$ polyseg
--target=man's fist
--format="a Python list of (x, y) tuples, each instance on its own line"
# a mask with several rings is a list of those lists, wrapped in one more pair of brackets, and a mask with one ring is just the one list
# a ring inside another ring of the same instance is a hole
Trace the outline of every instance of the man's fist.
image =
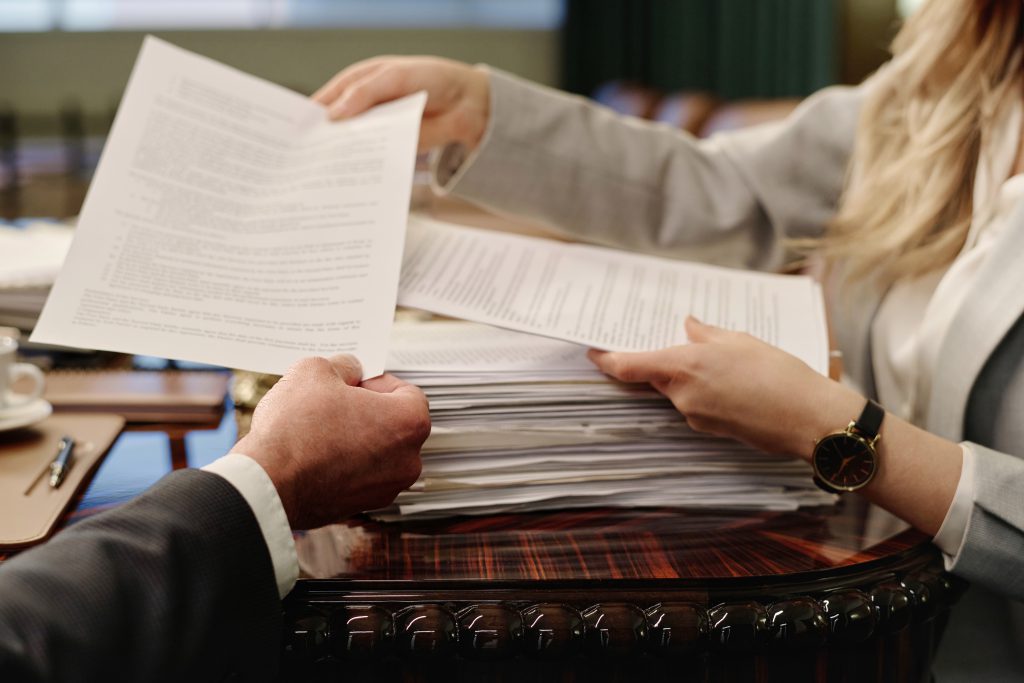
[(231, 451), (250, 456), (262, 466), (273, 481), (293, 529), (313, 528), (342, 520), (353, 513), (383, 507), (417, 479), (421, 470), (420, 449), (431, 430), (426, 397), (418, 388), (387, 374), (360, 384), (361, 370), (357, 360), (344, 354), (331, 358), (306, 358), (296, 363), (258, 404), (252, 417), (251, 430)]

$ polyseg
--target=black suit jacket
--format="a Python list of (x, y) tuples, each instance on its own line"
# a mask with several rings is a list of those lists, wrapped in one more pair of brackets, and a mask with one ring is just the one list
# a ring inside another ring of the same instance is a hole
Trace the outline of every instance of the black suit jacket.
[(270, 680), (276, 676), (280, 649), (281, 607), (269, 553), (252, 510), (233, 486), (216, 474), (186, 469), (170, 475), (130, 503), (73, 525), (44, 545), (0, 564), (0, 681), (143, 681)]

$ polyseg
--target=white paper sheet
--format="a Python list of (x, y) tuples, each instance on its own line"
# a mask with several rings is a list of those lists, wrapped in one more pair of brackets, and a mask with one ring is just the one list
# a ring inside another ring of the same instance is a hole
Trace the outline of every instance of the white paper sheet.
[(360, 358), (367, 378), (383, 371), (397, 288), (419, 126), (426, 95), (419, 93), (343, 123), (329, 123), (323, 108), (306, 97), (149, 37), (142, 47), (87, 198), (70, 252), (33, 336), (33, 341), (196, 361), (279, 374), (299, 357), (349, 352)]
[(821, 290), (810, 278), (759, 273), (677, 261), (589, 246), (467, 228), (413, 215), (410, 222), (398, 298), (399, 304), (468, 320), (551, 337), (606, 350), (631, 351), (653, 350), (687, 342), (683, 322), (690, 313), (706, 323), (749, 333), (800, 358), (819, 373), (828, 374), (828, 343)]
[(453, 321), (427, 325), (416, 323), (396, 322), (392, 331), (390, 352), (387, 364), (388, 371), (406, 371), (447, 373), (484, 372), (497, 368), (503, 373), (520, 371), (530, 376), (538, 376), (552, 370), (563, 376), (566, 371), (573, 370), (588, 376), (601, 377), (600, 373), (586, 357), (586, 349), (577, 344), (531, 335), (526, 335), (495, 327), (473, 323)]

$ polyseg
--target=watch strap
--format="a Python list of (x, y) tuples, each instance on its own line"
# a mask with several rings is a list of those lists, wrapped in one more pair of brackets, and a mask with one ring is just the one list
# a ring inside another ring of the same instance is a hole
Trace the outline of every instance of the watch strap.
[(854, 428), (860, 435), (869, 440), (874, 439), (878, 434), (880, 430), (882, 422), (885, 416), (885, 410), (874, 400), (868, 399), (868, 400), (860, 416), (854, 424)]

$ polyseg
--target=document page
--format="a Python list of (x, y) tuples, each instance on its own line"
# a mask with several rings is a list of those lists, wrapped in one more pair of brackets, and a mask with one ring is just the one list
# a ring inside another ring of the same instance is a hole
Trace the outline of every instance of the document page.
[(502, 373), (519, 372), (541, 377), (548, 372), (557, 372), (560, 376), (572, 370), (598, 377), (602, 375), (585, 355), (585, 350), (575, 344), (470, 322), (451, 321), (432, 324), (396, 322), (392, 330), (387, 370), (443, 373), (488, 372), (498, 368)]
[(690, 313), (703, 322), (753, 335), (796, 356), (823, 375), (828, 373), (828, 339), (821, 288), (810, 278), (752, 272), (628, 253), (612, 249), (471, 229), (413, 215), (410, 222), (398, 296), (399, 304), (468, 320), (546, 336), (606, 350), (627, 351), (653, 350), (687, 342), (683, 322)]
[(360, 358), (366, 378), (383, 372), (394, 309), (419, 126), (425, 99), (423, 92), (377, 108), (355, 119), (331, 124), (321, 106), (296, 93), (149, 37), (137, 60), (80, 217), (74, 243), (34, 333), (32, 341), (196, 361), (279, 374), (300, 357), (348, 352)]

